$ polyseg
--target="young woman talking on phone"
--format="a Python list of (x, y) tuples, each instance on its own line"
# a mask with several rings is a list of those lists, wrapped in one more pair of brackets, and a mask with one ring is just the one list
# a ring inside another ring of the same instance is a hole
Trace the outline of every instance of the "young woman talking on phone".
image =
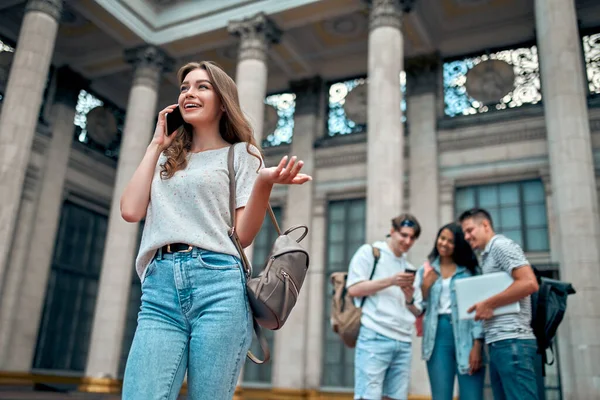
[[(220, 68), (212, 62), (188, 63), (179, 70), (180, 94), (177, 102), (160, 111), (154, 135), (143, 159), (123, 193), (120, 205), (123, 218), (129, 222), (138, 222), (146, 218), (136, 269), (142, 281), (142, 303), (135, 335), (126, 366), (123, 388), (123, 399), (176, 399), (187, 371), (188, 397), (193, 400), (215, 399), (223, 400), (232, 398), (239, 373), (252, 339), (252, 321), (245, 291), (245, 276), (235, 247), (228, 235), (230, 217), (227, 157), (230, 146), (234, 146), (236, 191), (236, 231), (244, 247), (251, 244), (262, 224), (273, 184), (303, 184), (312, 178), (300, 173), (304, 162), (284, 157), (277, 167), (264, 168), (250, 125), (241, 111), (235, 82)], [(178, 108), (185, 123), (174, 132), (167, 132), (166, 118)]]

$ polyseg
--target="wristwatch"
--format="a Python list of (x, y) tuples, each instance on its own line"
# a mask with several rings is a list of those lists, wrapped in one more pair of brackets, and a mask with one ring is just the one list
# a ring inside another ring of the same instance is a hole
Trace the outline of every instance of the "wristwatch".
[(405, 304), (409, 306), (413, 305), (415, 300), (414, 297), (413, 297), (410, 302), (405, 302)]

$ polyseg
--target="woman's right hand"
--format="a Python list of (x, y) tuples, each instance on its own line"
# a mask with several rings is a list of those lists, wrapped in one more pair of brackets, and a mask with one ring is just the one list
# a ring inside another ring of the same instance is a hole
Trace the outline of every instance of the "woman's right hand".
[(424, 272), (424, 274), (422, 284), (422, 288), (426, 290), (430, 289), (431, 287), (439, 277), (437, 272), (432, 268), (426, 268)]
[(175, 136), (172, 132), (169, 136), (167, 133), (166, 114), (173, 112), (178, 106), (178, 104), (174, 104), (168, 106), (159, 112), (158, 120), (156, 126), (155, 130), (151, 144), (157, 146), (160, 152), (164, 151), (166, 149), (170, 146), (174, 139)]

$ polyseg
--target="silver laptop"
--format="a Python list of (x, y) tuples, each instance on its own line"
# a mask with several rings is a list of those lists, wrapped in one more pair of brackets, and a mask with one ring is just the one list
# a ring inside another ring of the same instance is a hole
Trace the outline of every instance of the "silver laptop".
[[(474, 319), (475, 313), (467, 313), (468, 309), (475, 304), (502, 292), (512, 284), (514, 280), (511, 275), (505, 272), (496, 272), (494, 273), (480, 275), (455, 281), (455, 286), (459, 319)], [(494, 316), (512, 313), (518, 313), (520, 310), (519, 301), (494, 309)]]

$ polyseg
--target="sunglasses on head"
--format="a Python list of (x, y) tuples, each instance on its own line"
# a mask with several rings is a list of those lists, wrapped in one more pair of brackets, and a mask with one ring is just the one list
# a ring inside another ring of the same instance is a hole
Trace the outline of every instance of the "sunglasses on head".
[(398, 229), (402, 227), (407, 227), (411, 228), (415, 226), (415, 223), (413, 221), (406, 219), (408, 220), (404, 220), (399, 224), (399, 228)]

